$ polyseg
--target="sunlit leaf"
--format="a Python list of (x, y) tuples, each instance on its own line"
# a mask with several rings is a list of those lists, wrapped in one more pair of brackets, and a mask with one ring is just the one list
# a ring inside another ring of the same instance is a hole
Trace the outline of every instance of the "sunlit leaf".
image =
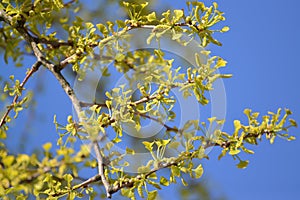
[(245, 161), (240, 161), (236, 166), (241, 169), (243, 169), (247, 167), (249, 163), (249, 161), (247, 160)]

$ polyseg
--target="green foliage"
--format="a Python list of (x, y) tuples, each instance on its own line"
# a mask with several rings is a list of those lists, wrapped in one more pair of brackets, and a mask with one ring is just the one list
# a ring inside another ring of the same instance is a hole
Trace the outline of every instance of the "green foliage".
[[(22, 81), (11, 75), (2, 87), (1, 100), (9, 101), (12, 97), (12, 103), (6, 108), (0, 122), (0, 139), (6, 139), (11, 120), (9, 113), (15, 111), (14, 119), (24, 107), (31, 106), (31, 93), (26, 91), (25, 84), (42, 65), (53, 74), (72, 102), (79, 120), (69, 116), (66, 124), (60, 124), (54, 116), (54, 124), (58, 133), (57, 144), (46, 143), (40, 149), (43, 156), (22, 154), (12, 155), (3, 142), (0, 142), (0, 199), (26, 199), (30, 196), (40, 199), (58, 199), (62, 197), (73, 199), (87, 196), (93, 199), (99, 194), (98, 184), (105, 188), (105, 195), (110, 198), (116, 192), (131, 199), (139, 197), (151, 200), (157, 199), (158, 190), (180, 180), (183, 185), (187, 186), (186, 175), (196, 179), (200, 179), (204, 172), (201, 160), (209, 158), (205, 150), (210, 147), (218, 147), (222, 150), (219, 159), (227, 154), (238, 160), (237, 168), (246, 168), (249, 162), (240, 159), (241, 153), (254, 154), (247, 146), (256, 145), (264, 136), (272, 144), (277, 137), (294, 140), (288, 133), (289, 128), (298, 126), (296, 122), (288, 118), (292, 111), (285, 109), (284, 115), (280, 109), (275, 113), (270, 112), (260, 119), (259, 114), (247, 108), (244, 112), (249, 122), (245, 123), (234, 119), (234, 131), (230, 134), (219, 129), (224, 123), (224, 119), (209, 118), (208, 123), (197, 120), (189, 120), (181, 127), (167, 125), (176, 119), (176, 114), (173, 110), (176, 102), (171, 90), (177, 87), (185, 98), (193, 95), (202, 107), (210, 103), (206, 93), (212, 90), (216, 79), (231, 78), (231, 74), (219, 74), (218, 69), (226, 66), (227, 62), (219, 56), (210, 56), (211, 52), (199, 48), (199, 52), (194, 55), (196, 65), (186, 69), (175, 65), (173, 59), (166, 59), (165, 53), (160, 49), (156, 49), (152, 52), (145, 50), (130, 51), (130, 32), (134, 29), (151, 29), (151, 33), (144, 39), (149, 44), (154, 41), (159, 42), (165, 36), (182, 45), (188, 45), (193, 38), (199, 40), (202, 48), (210, 44), (222, 45), (213, 34), (228, 32), (230, 27), (222, 26), (219, 31), (220, 22), (226, 20), (222, 12), (218, 10), (217, 2), (207, 7), (204, 3), (196, 1), (187, 2), (188, 10), (167, 10), (160, 15), (156, 12), (147, 10), (148, 3), (135, 3), (123, 2), (122, 6), (126, 9), (129, 19), (110, 21), (95, 24), (85, 20), (78, 15), (73, 15), (80, 10), (81, 6), (76, 0), (65, 4), (62, 0), (48, 1), (32, 0), (16, 1), (5, 0), (0, 3), (0, 19), (1, 23), (0, 36), (0, 44), (6, 44), (5, 48), (0, 45), (6, 63), (13, 61), (17, 67), (22, 67), (23, 58), (28, 54), (37, 59)], [(79, 102), (73, 89), (62, 74), (61, 71), (70, 66), (80, 81), (84, 80), (88, 70), (95, 70), (96, 66), (104, 66), (101, 70), (104, 76), (110, 76), (110, 62), (119, 72), (125, 74), (131, 70), (135, 73), (127, 78), (131, 87), (138, 78), (144, 81), (138, 84), (135, 93), (124, 84), (102, 93), (103, 103)], [(127, 173), (124, 169), (132, 164), (125, 159), (126, 157), (137, 153), (129, 147), (122, 153), (115, 148), (118, 143), (123, 143), (124, 124), (131, 125), (139, 132), (143, 119), (150, 119), (162, 125), (165, 133), (163, 137), (138, 142), (151, 157), (146, 164), (141, 164), (137, 169), (138, 174)], [(94, 176), (84, 181), (79, 175), (81, 170), (95, 168), (99, 171)], [(91, 146), (83, 145), (75, 151), (76, 140), (90, 140), (96, 155), (96, 160), (90, 154)], [(103, 146), (99, 146), (98, 142), (108, 137), (113, 138)], [(163, 169), (169, 169), (169, 175), (157, 173)], [(170, 151), (177, 151), (176, 156), (167, 156)], [(191, 40), (183, 39), (186, 34)]]

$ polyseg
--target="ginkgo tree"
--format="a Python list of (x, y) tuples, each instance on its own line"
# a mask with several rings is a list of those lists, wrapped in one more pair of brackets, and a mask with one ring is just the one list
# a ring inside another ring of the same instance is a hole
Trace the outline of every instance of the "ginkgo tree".
[[(229, 31), (229, 27), (220, 25), (225, 19), (224, 13), (219, 10), (217, 2), (208, 6), (198, 1), (187, 2), (186, 9), (176, 10), (167, 10), (161, 13), (151, 10), (147, 2), (119, 2), (119, 7), (127, 11), (127, 16), (116, 20), (99, 23), (95, 20), (86, 21), (80, 15), (82, 2), (75, 0), (64, 2), (60, 0), (49, 1), (31, 0), (16, 1), (4, 0), (0, 2), (0, 42), (1, 52), (5, 63), (13, 62), (16, 67), (29, 68), (21, 81), (11, 73), (1, 77), (1, 101), (8, 103), (1, 111), (0, 122), (0, 199), (26, 199), (33, 196), (37, 199), (58, 199), (64, 197), (72, 199), (88, 196), (92, 199), (100, 195), (99, 187), (104, 188), (106, 197), (111, 198), (116, 192), (131, 199), (141, 198), (156, 199), (160, 188), (179, 181), (187, 187), (186, 175), (196, 179), (200, 179), (204, 171), (201, 160), (209, 158), (207, 150), (214, 146), (220, 153), (219, 159), (228, 154), (236, 160), (238, 168), (246, 168), (249, 161), (242, 159), (241, 153), (254, 154), (248, 147), (258, 144), (264, 137), (272, 143), (276, 137), (294, 140), (288, 133), (288, 129), (298, 124), (288, 116), (292, 114), (288, 109), (280, 109), (260, 117), (258, 112), (253, 112), (248, 108), (243, 111), (249, 121), (233, 120), (234, 130), (231, 134), (222, 130), (225, 120), (212, 116), (203, 121), (196, 119), (186, 120), (183, 125), (176, 124), (180, 114), (176, 108), (176, 99), (173, 91), (177, 89), (183, 98), (195, 98), (200, 109), (210, 103), (209, 92), (214, 90), (215, 82), (224, 78), (230, 78), (231, 74), (221, 74), (218, 69), (225, 67), (228, 62), (204, 49), (209, 44), (221, 46), (221, 42), (215, 38), (215, 34)], [(66, 124), (61, 124), (54, 116), (54, 121), (59, 137), (56, 144), (50, 142), (43, 145), (39, 150), (43, 152), (42, 157), (35, 154), (12, 154), (5, 144), (6, 137), (13, 121), (17, 120), (23, 109), (32, 106), (32, 94), (25, 86), (41, 68), (45, 68), (54, 76), (73, 105), (74, 114), (71, 110)], [(97, 82), (96, 97), (90, 101), (81, 100), (77, 90), (62, 72), (72, 69), (79, 84), (89, 78), (89, 74), (99, 70), (102, 77), (114, 77), (116, 72), (124, 75), (127, 84), (115, 84), (113, 88), (107, 88), (105, 82)], [(199, 42), (198, 49), (193, 55), (194, 65), (180, 67), (172, 56), (163, 50), (160, 45), (166, 38), (183, 47), (188, 46), (194, 40)], [(145, 138), (142, 131), (145, 120), (151, 121), (161, 128), (158, 135)], [(142, 39), (149, 48), (131, 49), (137, 37), (132, 37), (134, 30), (149, 30), (147, 34), (142, 34)], [(95, 167), (98, 172), (89, 178), (83, 180), (80, 176), (82, 170), (94, 171)], [(142, 136), (130, 142), (125, 138), (127, 132), (134, 132)], [(137, 162), (133, 157), (142, 153), (147, 162)], [(35, 59), (31, 66), (25, 66), (27, 56)], [(77, 140), (84, 141), (79, 148), (73, 148)], [(154, 49), (152, 43), (158, 44)]]

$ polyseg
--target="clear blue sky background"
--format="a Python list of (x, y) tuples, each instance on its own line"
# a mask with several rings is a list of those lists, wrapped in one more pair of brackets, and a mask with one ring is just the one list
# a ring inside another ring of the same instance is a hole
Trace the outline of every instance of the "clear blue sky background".
[[(225, 24), (231, 27), (230, 32), (218, 36), (219, 40), (223, 42), (223, 47), (209, 47), (215, 55), (220, 55), (229, 62), (226, 72), (234, 74), (233, 78), (224, 81), (227, 95), (227, 114), (225, 130), (232, 130), (231, 122), (235, 119), (245, 119), (242, 113), (245, 108), (250, 108), (263, 114), (269, 111), (276, 111), (279, 107), (291, 109), (294, 113), (293, 118), (300, 122), (300, 110), (299, 106), (300, 94), (299, 61), (300, 53), (299, 49), (300, 43), (300, 19), (299, 15), (300, 1), (296, 0), (255, 0), (249, 1), (227, 0), (218, 2), (221, 10), (225, 12), (227, 20)], [(222, 161), (217, 161), (218, 149), (214, 149), (210, 155), (211, 159), (205, 162), (205, 178), (209, 180), (211, 190), (224, 195), (230, 200), (271, 199), (275, 200), (288, 199), (297, 199), (300, 195), (300, 171), (300, 159), (298, 154), (300, 150), (300, 136), (296, 141), (289, 142), (277, 139), (273, 145), (263, 142), (253, 149), (255, 154), (245, 158), (251, 160), (248, 168), (241, 170), (235, 167), (236, 162), (229, 157), (225, 157)], [(20, 142), (16, 138), (22, 138), (24, 127), (33, 122), (35, 127), (25, 129), (25, 132), (31, 132), (22, 141), (40, 144), (55, 139), (54, 128), (49, 122), (53, 122), (53, 114), (59, 114), (57, 119), (63, 122), (71, 110), (70, 102), (50, 73), (42, 70), (39, 76), (35, 76), (32, 82), (28, 84), (26, 88), (37, 87), (37, 83), (43, 83), (39, 87), (47, 88), (36, 96), (37, 105), (35, 112), (23, 112), (17, 122), (18, 126), (9, 133), (8, 146), (16, 152), (20, 151)], [(174, 8), (185, 8), (184, 1), (170, 1)], [(9, 68), (1, 66), (1, 76), (15, 72)], [(164, 200), (172, 190), (168, 189), (160, 194)], [(297, 137), (300, 129), (291, 129), (292, 133)], [(24, 76), (21, 69), (16, 71), (20, 79)], [(34, 114), (39, 123), (35, 123), (30, 120)], [(40, 81), (46, 78), (47, 82)]]
[[(226, 1), (218, 1), (221, 9), (225, 12), (231, 31), (219, 37), (225, 45), (221, 48), (214, 48), (216, 52), (228, 60), (229, 64), (229, 69), (234, 75), (233, 79), (225, 80), (227, 99), (227, 122), (231, 121), (235, 118), (241, 118), (243, 109), (248, 107), (263, 113), (269, 110), (275, 110), (279, 107), (286, 107), (294, 111), (294, 118), (299, 121), (300, 110), (299, 105), (300, 95), (299, 88), (300, 84), (299, 75), (300, 70), (298, 60), (299, 56), (300, 34), (298, 7), (300, 7), (300, 2), (295, 0), (282, 1), (278, 0), (252, 1), (240, 1), (228, 0)], [(206, 164), (207, 176), (219, 181), (218, 185), (222, 188), (229, 198), (235, 200), (242, 199), (246, 200), (255, 199), (298, 199), (300, 194), (298, 181), (300, 177), (299, 169), (300, 163), (298, 153), (300, 149), (300, 138), (292, 143), (277, 139), (273, 146), (264, 142), (255, 149), (255, 154), (249, 158), (250, 164), (246, 170), (238, 170), (232, 164), (232, 160), (228, 157), (220, 162), (213, 158)], [(299, 135), (299, 129), (293, 129), (295, 136)]]

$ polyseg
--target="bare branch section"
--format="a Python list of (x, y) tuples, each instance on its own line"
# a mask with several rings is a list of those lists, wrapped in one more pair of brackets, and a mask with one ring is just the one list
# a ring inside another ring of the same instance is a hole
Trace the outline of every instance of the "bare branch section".
[[(25, 85), (32, 75), (38, 70), (42, 63), (38, 61), (34, 63), (31, 68), (29, 72), (28, 72), (20, 85), (21, 89), (23, 89)], [(2, 127), (6, 122), (8, 116), (10, 112), (13, 108), (14, 106), (17, 102), (19, 98), (18, 94), (17, 96), (16, 94), (15, 96), (11, 104), (11, 105), (8, 106), (7, 110), (3, 116), (0, 121), (0, 127)]]
[(80, 188), (84, 188), (93, 183), (97, 182), (101, 180), (101, 175), (98, 174), (94, 176), (81, 183), (77, 185), (73, 186), (72, 190), (76, 190)]
[(101, 178), (101, 179), (106, 191), (107, 198), (111, 198), (110, 187), (110, 185), (104, 173), (104, 168), (105, 164), (104, 163), (104, 159), (101, 153), (101, 150), (99, 145), (97, 141), (96, 140), (93, 144), (95, 153), (96, 153), (96, 157), (98, 164), (98, 174)]

